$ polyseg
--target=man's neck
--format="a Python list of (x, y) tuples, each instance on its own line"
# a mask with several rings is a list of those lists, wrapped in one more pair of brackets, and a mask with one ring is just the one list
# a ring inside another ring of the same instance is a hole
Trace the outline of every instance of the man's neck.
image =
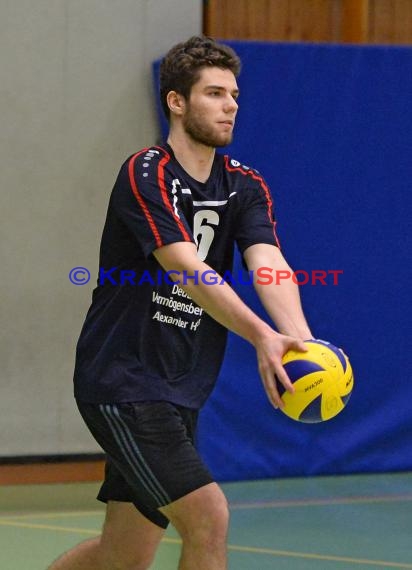
[(206, 182), (210, 175), (215, 155), (215, 149), (201, 144), (194, 141), (185, 136), (179, 136), (170, 132), (167, 142), (171, 147), (177, 160), (184, 169), (191, 177), (200, 182)]

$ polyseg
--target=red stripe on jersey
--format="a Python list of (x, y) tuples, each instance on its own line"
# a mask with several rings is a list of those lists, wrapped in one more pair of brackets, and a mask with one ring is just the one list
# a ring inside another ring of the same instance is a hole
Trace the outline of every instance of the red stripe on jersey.
[(191, 242), (192, 240), (187, 231), (184, 225), (179, 217), (176, 213), (169, 199), (166, 187), (164, 175), (164, 166), (170, 159), (170, 155), (166, 152), (164, 157), (159, 161), (158, 170), (158, 181), (161, 191), (163, 201), (165, 205), (168, 209), (173, 217), (185, 241)]
[(257, 175), (256, 173), (251, 170), (245, 170), (239, 167), (234, 167), (230, 166), (229, 161), (229, 155), (224, 155), (225, 163), (225, 167), (229, 172), (233, 172), (237, 171), (241, 173), (245, 176), (251, 176), (255, 180), (259, 181), (265, 193), (267, 203), (268, 215), (269, 219), (273, 226), (273, 232), (276, 243), (278, 248), (280, 249), (280, 245), (279, 240), (276, 233), (276, 223), (273, 219), (272, 205), (273, 207), (271, 196), (269, 189), (261, 176)]
[(144, 200), (138, 189), (134, 173), (134, 166), (136, 158), (147, 151), (147, 149), (144, 149), (132, 157), (129, 162), (128, 167), (129, 178), (132, 190), (147, 220), (155, 238), (156, 244), (157, 247), (161, 247), (163, 244), (160, 234), (156, 225)]

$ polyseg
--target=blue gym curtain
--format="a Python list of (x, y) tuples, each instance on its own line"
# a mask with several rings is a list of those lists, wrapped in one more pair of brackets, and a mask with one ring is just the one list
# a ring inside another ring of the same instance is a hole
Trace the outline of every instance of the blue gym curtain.
[[(324, 424), (298, 424), (269, 406), (258, 376), (254, 351), (246, 342), (231, 334), (227, 354), (217, 386), (200, 419), (199, 444), (202, 455), (219, 481), (288, 476), (407, 470), (412, 468), (412, 385), (410, 331), (411, 240), (412, 48), (263, 43), (259, 42), (229, 42), (242, 58), (243, 70), (239, 79), (240, 105), (233, 145), (225, 149), (232, 157), (261, 171), (273, 192), (279, 239), (285, 256), (295, 270), (338, 270), (336, 286), (330, 273), (325, 285), (301, 285), (300, 290), (304, 309), (315, 336), (341, 346), (350, 357), (355, 375), (355, 388), (347, 408), (340, 415)], [(237, 287), (240, 294), (259, 314), (264, 315), (251, 287)], [(163, 133), (167, 127), (161, 118)]]

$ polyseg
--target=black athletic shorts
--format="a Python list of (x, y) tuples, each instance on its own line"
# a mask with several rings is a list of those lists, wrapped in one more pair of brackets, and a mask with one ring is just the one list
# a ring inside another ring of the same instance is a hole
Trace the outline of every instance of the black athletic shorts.
[(97, 498), (104, 502), (112, 501), (132, 502), (143, 515), (155, 524), (163, 528), (167, 527), (169, 521), (158, 509), (213, 481), (212, 476), (198, 454), (194, 446), (194, 442), (198, 412), (166, 402), (146, 402), (111, 404), (93, 404), (78, 402), (79, 410), (91, 433), (107, 455), (105, 478)]

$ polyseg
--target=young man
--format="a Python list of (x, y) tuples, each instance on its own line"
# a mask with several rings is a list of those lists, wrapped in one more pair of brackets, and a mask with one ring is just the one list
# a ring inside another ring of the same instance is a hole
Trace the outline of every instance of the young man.
[(122, 167), (111, 196), (100, 251), (100, 279), (78, 343), (75, 376), (75, 395), (80, 411), (91, 432), (107, 454), (106, 476), (98, 498), (108, 504), (102, 536), (82, 543), (55, 562), (50, 570), (137, 570), (149, 568), (169, 520), (183, 538), (179, 570), (224, 570), (226, 566), (226, 541), (228, 510), (225, 497), (198, 455), (193, 444), (197, 414), (213, 388), (222, 361), (228, 328), (249, 341), (256, 349), (259, 370), (267, 396), (275, 407), (282, 406), (275, 382), (275, 374), (288, 390), (293, 390), (280, 361), (289, 348), (305, 350), (303, 340), (312, 336), (303, 314), (296, 285), (283, 280), (282, 285), (254, 285), (279, 334), (254, 314), (227, 284), (212, 285), (212, 278), (231, 270), (235, 241), (249, 270), (255, 272), (261, 267), (290, 270), (277, 245), (270, 193), (261, 175), (214, 150), (231, 142), (237, 110), (239, 59), (232, 50), (208, 38), (194, 37), (172, 48), (161, 64), (161, 101), (171, 126), (167, 143), (143, 150), (129, 158)]

